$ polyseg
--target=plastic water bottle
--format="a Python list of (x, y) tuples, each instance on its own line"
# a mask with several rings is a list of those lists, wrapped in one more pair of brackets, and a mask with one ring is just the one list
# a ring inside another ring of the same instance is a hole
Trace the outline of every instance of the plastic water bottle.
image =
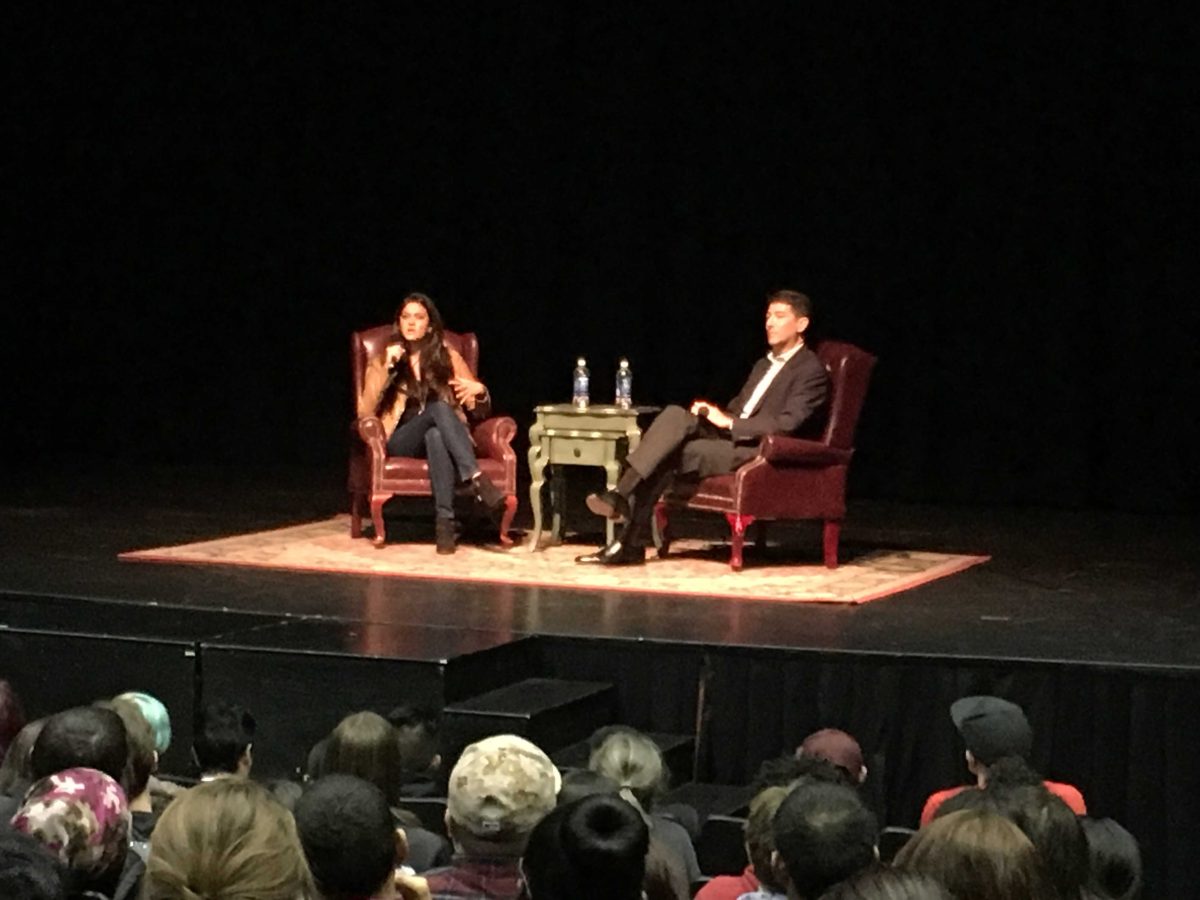
[(589, 405), (589, 390), (590, 374), (584, 357), (579, 357), (573, 373), (573, 405), (578, 409), (586, 409)]
[(620, 360), (616, 377), (615, 404), (619, 409), (629, 409), (632, 404), (632, 372), (629, 362), (625, 357)]

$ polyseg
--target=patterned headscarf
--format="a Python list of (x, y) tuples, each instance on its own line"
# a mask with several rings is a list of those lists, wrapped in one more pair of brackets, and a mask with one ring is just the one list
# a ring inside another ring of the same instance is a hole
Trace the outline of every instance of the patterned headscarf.
[(73, 768), (56, 773), (38, 781), (28, 791), (22, 806), (12, 819), (13, 827), (36, 838), (72, 870), (91, 877), (100, 877), (122, 863), (129, 840), (131, 816), (126, 798), (119, 784), (105, 773), (90, 768)]

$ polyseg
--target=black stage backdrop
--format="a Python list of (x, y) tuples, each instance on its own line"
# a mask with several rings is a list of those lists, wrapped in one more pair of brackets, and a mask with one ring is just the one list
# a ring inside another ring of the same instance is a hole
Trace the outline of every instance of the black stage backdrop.
[(205, 4), (189, 2), (9, 6), (3, 27), (10, 96), (4, 122), (6, 227), (4, 456), (13, 462), (59, 458), (226, 464), (332, 464), (343, 455), (349, 411), (347, 334), (388, 318), (402, 293), (419, 288), (440, 300), (450, 327), (481, 334), (484, 380), (523, 427), (534, 403), (566, 399), (574, 356), (588, 355), (599, 399), (608, 397), (618, 355), (633, 359), (637, 400), (660, 403), (732, 396), (761, 347), (762, 297), (773, 286), (797, 286), (816, 298), (824, 332), (865, 346), (881, 358), (860, 433), (854, 489), (861, 497), (1186, 511), (1199, 500), (1195, 305), (1190, 296), (1197, 175), (1197, 12), (1184, 3), (1169, 11), (1130, 2), (1010, 11), (994, 4), (899, 5), (865, 15), (798, 4), (696, 6), (472, 4)]

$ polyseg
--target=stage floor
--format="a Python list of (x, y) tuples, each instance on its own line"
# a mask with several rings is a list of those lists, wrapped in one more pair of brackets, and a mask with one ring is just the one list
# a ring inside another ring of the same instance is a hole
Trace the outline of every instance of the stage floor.
[[(867, 501), (853, 502), (842, 537), (846, 548), (892, 548), (990, 554), (991, 562), (913, 590), (857, 607), (696, 598), (617, 592), (408, 580), (392, 578), (120, 562), (121, 551), (201, 540), (324, 518), (344, 508), (340, 472), (299, 469), (252, 473), (190, 468), (125, 469), (5, 473), (0, 514), (0, 595), (21, 599), (21, 625), (33, 628), (42, 596), (48, 624), (78, 614), (81, 626), (136, 616), (149, 604), (180, 611), (160, 619), (186, 623), (185, 610), (305, 617), (522, 635), (530, 634), (960, 659), (1015, 660), (1182, 670), (1200, 668), (1200, 525), (1195, 518), (1112, 513), (955, 507)], [(801, 526), (786, 537), (818, 545), (818, 531)], [(586, 528), (591, 521), (576, 511), (570, 519)], [(0, 623), (13, 624), (1, 603)]]

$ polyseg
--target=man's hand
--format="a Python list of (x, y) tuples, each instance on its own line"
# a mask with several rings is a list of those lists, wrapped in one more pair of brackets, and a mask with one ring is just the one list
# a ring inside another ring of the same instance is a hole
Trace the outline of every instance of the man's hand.
[(720, 429), (731, 429), (732, 423), (732, 417), (715, 404), (705, 400), (699, 399), (694, 401), (690, 408), (691, 414), (707, 418), (710, 423)]
[(466, 405), (468, 400), (473, 401), (485, 393), (486, 389), (482, 382), (463, 377), (455, 377), (450, 382), (456, 398), (460, 404)]

